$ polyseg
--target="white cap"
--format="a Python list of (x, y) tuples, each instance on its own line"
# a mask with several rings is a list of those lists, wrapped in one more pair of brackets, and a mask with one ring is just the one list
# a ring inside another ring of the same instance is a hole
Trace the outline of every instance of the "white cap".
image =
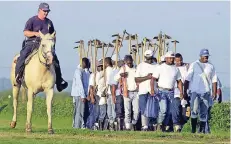
[[(116, 61), (116, 54), (113, 54), (114, 55), (110, 58), (114, 61)], [(118, 62), (120, 60), (120, 56), (118, 54)]]
[(163, 54), (160, 59), (162, 63), (164, 60), (165, 62), (165, 56)]
[(152, 50), (146, 50), (144, 54), (145, 57), (153, 57), (153, 53), (154, 54)]
[(165, 58), (168, 57), (175, 57), (175, 56), (174, 52), (170, 51), (169, 51), (165, 54)]

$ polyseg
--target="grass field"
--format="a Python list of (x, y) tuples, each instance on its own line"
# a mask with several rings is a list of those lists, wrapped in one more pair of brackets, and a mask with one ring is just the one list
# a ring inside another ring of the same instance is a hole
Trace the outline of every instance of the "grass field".
[(153, 143), (201, 143), (230, 143), (230, 130), (229, 132), (230, 125), (229, 121), (230, 121), (229, 111), (230, 106), (229, 104), (215, 105), (214, 108), (214, 116), (212, 120), (212, 134), (190, 134), (190, 124), (188, 123), (184, 128), (182, 133), (170, 133), (148, 132), (141, 132), (123, 131), (117, 132), (103, 131), (79, 130), (72, 128), (72, 99), (65, 94), (60, 94), (55, 96), (53, 108), (53, 126), (55, 133), (54, 135), (47, 135), (47, 121), (45, 101), (43, 98), (36, 97), (35, 101), (34, 110), (32, 117), (32, 126), (33, 134), (25, 134), (26, 110), (26, 103), (22, 103), (19, 99), (18, 119), (16, 129), (11, 129), (9, 124), (10, 124), (12, 117), (12, 100), (7, 97), (9, 92), (5, 93), (0, 93), (0, 96), (3, 95), (6, 97), (0, 97), (0, 106), (3, 106), (5, 104), (9, 104), (4, 110), (0, 112), (0, 144), (45, 144), (57, 143), (58, 144), (64, 143), (65, 144), (74, 143), (72, 144), (81, 143), (87, 143), (85, 144), (94, 143), (94, 144), (115, 143), (117, 144), (122, 143), (126, 144), (133, 143), (140, 143), (144, 144)]
[(33, 132), (32, 134), (26, 134), (24, 129), (25, 127), (25, 117), (19, 117), (16, 129), (12, 129), (8, 126), (11, 120), (11, 115), (7, 114), (2, 114), (0, 120), (0, 143), (3, 144), (13, 143), (22, 144), (37, 144), (66, 143), (64, 144), (71, 143), (87, 143), (85, 144), (92, 143), (117, 143), (115, 144), (122, 143), (230, 143), (230, 132), (213, 132), (209, 135), (199, 134), (192, 134), (188, 132), (184, 132), (179, 134), (171, 133), (144, 132), (131, 132), (125, 131), (117, 132), (101, 131), (79, 130), (71, 128), (72, 122), (72, 118), (65, 118), (61, 119), (55, 118), (53, 121), (53, 126), (55, 131), (55, 135), (48, 135), (46, 127), (47, 127), (47, 120), (44, 118), (39, 118), (33, 117), (33, 122), (32, 126)]

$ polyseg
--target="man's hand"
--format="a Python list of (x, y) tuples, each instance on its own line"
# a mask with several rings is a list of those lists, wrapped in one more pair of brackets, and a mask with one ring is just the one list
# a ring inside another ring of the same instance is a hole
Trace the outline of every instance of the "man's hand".
[(92, 104), (95, 104), (95, 98), (93, 96), (90, 100)]
[(34, 36), (39, 37), (40, 37), (40, 36), (39, 32), (34, 32)]
[(86, 98), (81, 98), (81, 100), (84, 104), (86, 102)]
[(187, 100), (185, 98), (185, 95), (182, 94), (184, 93), (180, 93), (180, 97), (181, 101), (183, 99)]
[(146, 77), (148, 78), (146, 79), (151, 79), (152, 77), (152, 73), (149, 73)]
[(88, 95), (86, 99), (88, 101), (90, 101), (91, 97), (90, 99), (90, 95)]
[(126, 72), (122, 73), (121, 72), (120, 76), (126, 78), (128, 75), (128, 73)]
[(113, 103), (116, 104), (116, 97), (114, 96), (112, 96)]
[(217, 96), (214, 92), (212, 95), (213, 100), (214, 102), (217, 98)]

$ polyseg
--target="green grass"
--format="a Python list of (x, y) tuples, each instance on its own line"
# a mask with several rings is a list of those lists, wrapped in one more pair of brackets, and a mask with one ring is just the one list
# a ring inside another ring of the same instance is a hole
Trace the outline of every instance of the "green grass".
[(0, 113), (0, 144), (16, 143), (19, 144), (37, 144), (66, 143), (87, 143), (85, 144), (94, 143), (113, 143), (117, 143), (115, 144), (123, 143), (127, 144), (132, 143), (144, 143), (142, 144), (151, 143), (230, 143), (230, 132), (229, 130), (230, 126), (229, 121), (230, 117), (229, 112), (230, 104), (217, 105), (214, 107), (213, 114), (217, 114), (212, 117), (212, 134), (190, 134), (190, 122), (185, 126), (182, 133), (170, 133), (148, 132), (142, 132), (122, 131), (118, 132), (102, 131), (96, 131), (76, 129), (72, 129), (72, 99), (66, 94), (61, 93), (55, 96), (53, 108), (53, 126), (55, 133), (54, 135), (47, 135), (47, 120), (45, 100), (42, 98), (36, 97), (35, 101), (34, 110), (32, 117), (32, 126), (33, 134), (25, 134), (26, 112), (26, 103), (24, 103), (19, 99), (19, 114), (16, 129), (11, 129), (9, 124), (10, 124), (12, 117), (12, 99), (6, 98), (10, 92), (0, 93), (0, 106), (7, 104), (9, 105)]

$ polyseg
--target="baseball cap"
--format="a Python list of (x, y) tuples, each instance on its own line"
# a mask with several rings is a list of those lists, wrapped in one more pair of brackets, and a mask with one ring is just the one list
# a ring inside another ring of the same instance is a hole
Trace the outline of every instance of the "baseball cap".
[(174, 52), (170, 51), (168, 51), (165, 55), (164, 57), (166, 58), (167, 57), (175, 57), (175, 56)]
[(153, 51), (151, 50), (146, 50), (144, 54), (145, 57), (153, 57)]
[[(111, 56), (112, 61), (116, 61), (116, 54), (113, 54), (112, 58)], [(118, 62), (120, 60), (120, 56), (118, 54)]]
[(202, 49), (200, 52), (200, 56), (210, 56), (209, 51), (208, 49)]
[(39, 9), (41, 9), (45, 11), (50, 11), (49, 6), (47, 3), (42, 3), (39, 5)]
[(97, 67), (100, 66), (104, 65), (103, 64), (103, 60), (101, 59), (100, 58), (97, 62)]

